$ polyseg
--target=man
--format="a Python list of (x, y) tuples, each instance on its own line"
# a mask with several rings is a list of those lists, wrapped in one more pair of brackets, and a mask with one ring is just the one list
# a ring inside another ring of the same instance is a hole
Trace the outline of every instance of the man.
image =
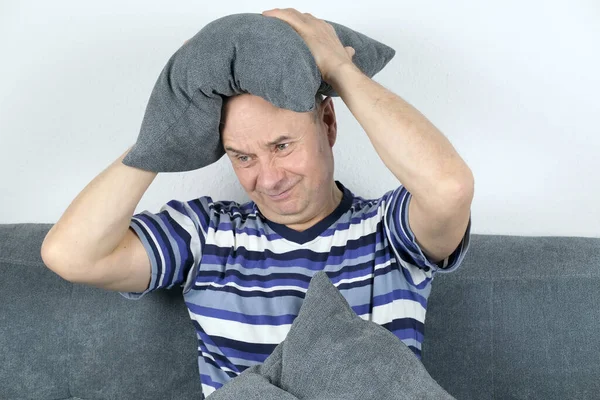
[(124, 154), (83, 189), (48, 234), (42, 246), (42, 257), (49, 268), (68, 280), (120, 291), (128, 298), (138, 298), (155, 289), (183, 286), (184, 298), (199, 338), (199, 370), (205, 397), (250, 366), (262, 362), (285, 337), (297, 315), (310, 279), (317, 271), (324, 270), (359, 316), (385, 326), (420, 357), (426, 306), (433, 276), (438, 271), (450, 272), (460, 265), (469, 247), (471, 205), (475, 183), (470, 170), (445, 137), (413, 107), (363, 74), (352, 62), (353, 49), (344, 47), (328, 23), (293, 9), (273, 9), (262, 14), (287, 21), (306, 41), (326, 82), (332, 86), (363, 127), (381, 159), (402, 184), (378, 199), (368, 200), (356, 196), (334, 178), (333, 146), (338, 132), (332, 98), (320, 99), (315, 112), (299, 113), (278, 108), (258, 96), (245, 94), (230, 98), (223, 107), (222, 142), (239, 181), (252, 201), (242, 204), (203, 197), (188, 201), (170, 201), (156, 214), (145, 212), (133, 216), (136, 205), (157, 174), (122, 165)]

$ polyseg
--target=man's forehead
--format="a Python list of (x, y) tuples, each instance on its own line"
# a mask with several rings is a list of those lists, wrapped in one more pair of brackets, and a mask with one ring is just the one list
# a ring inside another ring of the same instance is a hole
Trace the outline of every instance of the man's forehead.
[(269, 128), (261, 129), (257, 127), (234, 131), (234, 130), (223, 132), (222, 138), (223, 144), (226, 148), (231, 147), (238, 149), (253, 147), (267, 148), (283, 142), (289, 142), (298, 140), (305, 135), (306, 130), (297, 129), (279, 129)]
[(232, 98), (228, 101), (226, 114), (223, 123), (223, 143), (244, 141), (264, 145), (268, 145), (278, 141), (283, 137), (293, 139), (303, 135), (311, 119), (299, 113), (278, 108), (261, 98), (257, 99), (252, 95), (240, 95)]

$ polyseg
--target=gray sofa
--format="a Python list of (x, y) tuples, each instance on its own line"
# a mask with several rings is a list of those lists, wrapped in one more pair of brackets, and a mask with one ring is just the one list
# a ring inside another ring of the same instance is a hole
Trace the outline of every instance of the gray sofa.
[[(429, 303), (423, 348), (423, 361), (430, 374), (450, 393), (458, 399), (600, 399), (600, 238), (564, 237), (528, 237), (473, 234), (470, 250), (460, 269), (450, 274), (441, 274), (436, 277)], [(50, 224), (3, 224), (0, 230), (0, 399), (197, 399), (201, 390), (198, 377), (196, 337), (178, 290), (158, 291), (138, 301), (126, 300), (117, 293), (66, 282), (43, 265), (39, 249)]]

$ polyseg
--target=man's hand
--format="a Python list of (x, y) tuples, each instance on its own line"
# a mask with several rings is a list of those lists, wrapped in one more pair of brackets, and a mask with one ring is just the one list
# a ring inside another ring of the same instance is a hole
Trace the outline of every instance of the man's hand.
[(344, 47), (337, 35), (333, 26), (323, 20), (319, 19), (308, 13), (301, 13), (297, 10), (293, 8), (280, 9), (276, 8), (271, 10), (263, 11), (262, 14), (266, 16), (278, 18), (286, 22), (303, 38), (310, 50), (314, 58), (324, 80), (329, 83), (328, 79), (339, 67), (349, 63), (352, 64), (352, 57), (356, 51), (350, 46)]

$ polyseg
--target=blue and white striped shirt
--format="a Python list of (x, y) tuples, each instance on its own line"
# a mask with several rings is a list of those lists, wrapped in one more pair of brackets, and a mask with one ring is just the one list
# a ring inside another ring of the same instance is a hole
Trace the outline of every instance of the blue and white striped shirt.
[(198, 337), (198, 362), (203, 395), (207, 396), (247, 368), (264, 361), (279, 343), (284, 340), (300, 308), (311, 277), (323, 269), (360, 318), (378, 323), (396, 335), (420, 358), (427, 302), (434, 273), (450, 272), (460, 265), (469, 248), (471, 219), (462, 241), (452, 255), (436, 264), (431, 262), (420, 249), (408, 224), (408, 206), (412, 195), (402, 186), (385, 194), (381, 198), (369, 200), (356, 196), (340, 183), (336, 182), (343, 193), (341, 203), (329, 216), (307, 230), (299, 232), (268, 220), (261, 214), (254, 202), (242, 204), (203, 197), (188, 201), (171, 200), (156, 214), (145, 211), (133, 216), (130, 226), (138, 234), (151, 259), (152, 275), (149, 288), (141, 293), (122, 293), (125, 297), (135, 299), (155, 289), (183, 286), (183, 296)]

